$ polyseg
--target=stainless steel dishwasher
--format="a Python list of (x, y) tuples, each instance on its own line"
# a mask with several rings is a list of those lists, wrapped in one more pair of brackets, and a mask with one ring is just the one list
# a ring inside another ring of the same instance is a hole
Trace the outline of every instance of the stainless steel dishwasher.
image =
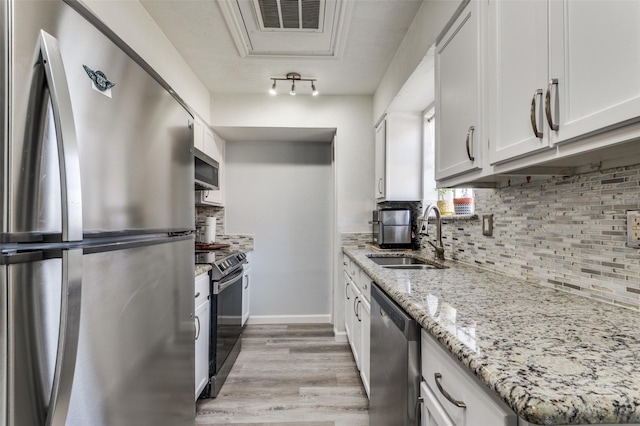
[(420, 338), (418, 324), (405, 311), (394, 302), (374, 283), (371, 289), (371, 347), (370, 382), (371, 386), (370, 397), (370, 426), (415, 426), (419, 424), (418, 402), (420, 379)]

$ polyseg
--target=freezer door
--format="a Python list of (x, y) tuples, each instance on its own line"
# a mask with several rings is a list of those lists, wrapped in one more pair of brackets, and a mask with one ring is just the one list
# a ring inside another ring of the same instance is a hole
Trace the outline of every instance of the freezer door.
[[(0, 395), (8, 395), (8, 380), (7, 357), (7, 352), (8, 340), (7, 335), (8, 329), (7, 322), (8, 314), (7, 293), (6, 266), (0, 264)], [(5, 425), (7, 417), (7, 398), (0, 398), (0, 424)]]
[(2, 255), (2, 317), (8, 319), (0, 331), (8, 365), (0, 364), (0, 383), (7, 387), (0, 401), (0, 408), (6, 411), (8, 426), (41, 426), (45, 425), (90, 426), (135, 425), (172, 426), (193, 425), (195, 418), (193, 400), (194, 378), (193, 259), (193, 236), (169, 239), (138, 241), (66, 251), (17, 254), (25, 259), (8, 259), (13, 255)]
[[(194, 211), (192, 132), (189, 127), (190, 115), (160, 84), (109, 39), (62, 1), (14, 1), (10, 37), (11, 58), (11, 86), (7, 175), (9, 179), (6, 233), (22, 238), (35, 234), (64, 234), (65, 217), (81, 201), (81, 221), (84, 235), (192, 230)], [(77, 224), (77, 220), (69, 219), (69, 224)]]
[(0, 380), (8, 388), (1, 404), (6, 404), (8, 426), (19, 426), (60, 425), (64, 424), (69, 404), (77, 351), (82, 263), (82, 250), (73, 250), (2, 254), (0, 258), (2, 264), (3, 314), (7, 321), (5, 338), (7, 363)]
[(117, 426), (192, 426), (195, 421), (193, 394), (195, 387), (195, 332), (193, 286), (194, 279), (193, 236), (177, 241), (134, 247), (123, 250), (90, 252), (83, 257), (83, 278), (82, 307), (77, 359), (67, 425)]

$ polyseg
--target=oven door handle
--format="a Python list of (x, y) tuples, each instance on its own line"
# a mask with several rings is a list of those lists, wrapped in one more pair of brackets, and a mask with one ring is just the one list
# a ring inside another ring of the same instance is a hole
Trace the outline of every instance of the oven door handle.
[(219, 294), (237, 281), (237, 278), (241, 278), (243, 273), (243, 267), (238, 270), (231, 275), (220, 281), (214, 283), (214, 294)]

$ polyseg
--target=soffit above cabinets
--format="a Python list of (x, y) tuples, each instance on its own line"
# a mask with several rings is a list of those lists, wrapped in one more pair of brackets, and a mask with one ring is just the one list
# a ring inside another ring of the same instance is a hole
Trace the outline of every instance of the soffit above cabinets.
[(264, 57), (297, 58), (311, 57), (316, 58), (341, 58), (354, 1), (345, 0), (217, 0), (237, 49), (241, 57)]

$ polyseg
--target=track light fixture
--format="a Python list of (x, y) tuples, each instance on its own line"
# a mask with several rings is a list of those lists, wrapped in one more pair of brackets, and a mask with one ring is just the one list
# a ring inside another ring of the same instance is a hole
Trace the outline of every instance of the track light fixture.
[(291, 96), (296, 95), (296, 82), (305, 81), (310, 82), (313, 96), (317, 96), (319, 93), (315, 85), (316, 79), (301, 78), (300, 74), (291, 72), (287, 74), (285, 78), (270, 78), (273, 82), (271, 89), (269, 91), (270, 94), (275, 95), (277, 94), (276, 87), (276, 81), (291, 81), (291, 89), (289, 93)]

